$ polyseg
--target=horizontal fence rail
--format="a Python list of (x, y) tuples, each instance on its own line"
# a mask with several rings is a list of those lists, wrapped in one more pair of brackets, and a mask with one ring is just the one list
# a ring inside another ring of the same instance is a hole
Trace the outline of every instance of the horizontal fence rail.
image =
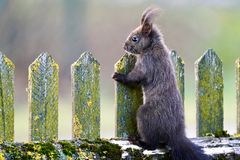
[[(41, 53), (29, 67), (28, 82), (28, 94), (29, 116), (30, 125), (29, 126), (29, 139), (32, 141), (45, 141), (58, 139), (58, 92), (59, 82), (58, 75), (59, 69), (58, 65), (49, 53)], [(96, 139), (100, 137), (100, 65), (90, 52), (84, 52), (77, 61), (73, 63), (71, 67), (72, 109), (72, 137), (75, 139), (83, 138), (88, 139)], [(215, 52), (209, 48), (195, 63), (196, 90), (197, 124), (197, 136), (204, 136), (208, 133), (214, 133), (223, 130), (223, 69), (222, 62)], [(115, 105), (117, 114), (116, 121), (116, 137), (128, 138), (137, 135), (136, 114), (139, 106), (143, 103), (141, 87), (131, 87), (115, 82)], [(4, 55), (0, 52), (0, 141), (14, 141), (14, 98), (14, 64)], [(171, 51), (171, 57), (175, 70), (179, 89), (184, 103), (184, 61), (175, 51)], [(115, 65), (115, 71), (126, 74), (132, 70), (136, 62), (136, 57), (126, 53)], [(240, 57), (235, 62), (236, 70), (236, 82), (237, 132), (240, 133)]]

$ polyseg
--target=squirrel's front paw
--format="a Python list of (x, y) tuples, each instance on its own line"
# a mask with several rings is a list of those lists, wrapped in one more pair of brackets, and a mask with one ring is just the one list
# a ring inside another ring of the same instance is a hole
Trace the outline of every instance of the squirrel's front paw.
[(119, 82), (123, 82), (124, 84), (126, 76), (127, 75), (119, 73), (115, 72), (112, 76), (113, 79)]

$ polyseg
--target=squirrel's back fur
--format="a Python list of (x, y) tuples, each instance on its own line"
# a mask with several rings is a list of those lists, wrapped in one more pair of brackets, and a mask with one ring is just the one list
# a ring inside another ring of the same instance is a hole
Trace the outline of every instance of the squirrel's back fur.
[(128, 52), (137, 55), (137, 61), (133, 70), (127, 75), (116, 73), (113, 76), (114, 79), (125, 84), (134, 83), (140, 84), (142, 86), (144, 103), (139, 108), (137, 114), (137, 128), (142, 142), (150, 149), (156, 149), (162, 143), (167, 144), (171, 149), (171, 156), (173, 160), (205, 160), (210, 158), (203, 154), (200, 148), (194, 144), (188, 139), (186, 138), (185, 131), (183, 107), (182, 99), (179, 92), (176, 81), (175, 72), (170, 56), (170, 51), (164, 43), (163, 37), (157, 26), (153, 24), (153, 20), (158, 10), (149, 8), (143, 14), (141, 20), (141, 25), (134, 30), (128, 37), (125, 43), (124, 49)]

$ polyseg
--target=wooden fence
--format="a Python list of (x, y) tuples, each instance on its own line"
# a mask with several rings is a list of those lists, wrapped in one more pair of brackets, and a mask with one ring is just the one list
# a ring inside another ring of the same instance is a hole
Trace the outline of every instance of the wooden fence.
[[(28, 98), (30, 123), (29, 130), (29, 139), (35, 141), (58, 140), (58, 74), (59, 70), (58, 65), (50, 55), (46, 53), (42, 53), (29, 67), (28, 82)], [(90, 52), (84, 52), (77, 61), (73, 63), (71, 67), (72, 97), (72, 107), (73, 111), (72, 120), (72, 131), (74, 139), (80, 138), (95, 139), (100, 137), (100, 88), (99, 83), (100, 69), (100, 65)], [(223, 86), (222, 63), (216, 53), (212, 49), (208, 49), (195, 63), (197, 121), (197, 136), (203, 136), (207, 133), (213, 133), (223, 130)], [(4, 55), (0, 53), (0, 141), (14, 141), (14, 64)], [(142, 102), (142, 93), (140, 88), (133, 89), (116, 82), (115, 93), (115, 101), (117, 110), (116, 131), (116, 136), (125, 138), (132, 135), (135, 135), (137, 131), (135, 118), (137, 109)], [(177, 80), (180, 92), (184, 101), (184, 61), (180, 58), (174, 50), (171, 54), (173, 63), (175, 67)], [(115, 64), (115, 71), (122, 73), (128, 73), (134, 66), (136, 60), (133, 55), (126, 54)], [(236, 62), (236, 77), (237, 121), (237, 132), (240, 133), (240, 57)]]

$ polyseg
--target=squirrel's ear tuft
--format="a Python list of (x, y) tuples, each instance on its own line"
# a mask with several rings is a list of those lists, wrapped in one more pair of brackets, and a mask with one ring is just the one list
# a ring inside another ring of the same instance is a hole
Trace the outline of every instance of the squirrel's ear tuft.
[(146, 10), (142, 13), (141, 23), (142, 25), (144, 21), (146, 17), (146, 15), (154, 8), (150, 7), (146, 8), (148, 9), (144, 9)]
[(150, 33), (152, 29), (153, 22), (155, 18), (159, 13), (160, 10), (157, 8), (148, 8), (143, 12), (141, 20), (142, 29), (142, 33), (145, 35), (151, 34)]
[(144, 25), (142, 24), (147, 23), (152, 24), (154, 20), (157, 16), (159, 14), (160, 10), (159, 8), (148, 8), (143, 12), (141, 20), (141, 25)]

